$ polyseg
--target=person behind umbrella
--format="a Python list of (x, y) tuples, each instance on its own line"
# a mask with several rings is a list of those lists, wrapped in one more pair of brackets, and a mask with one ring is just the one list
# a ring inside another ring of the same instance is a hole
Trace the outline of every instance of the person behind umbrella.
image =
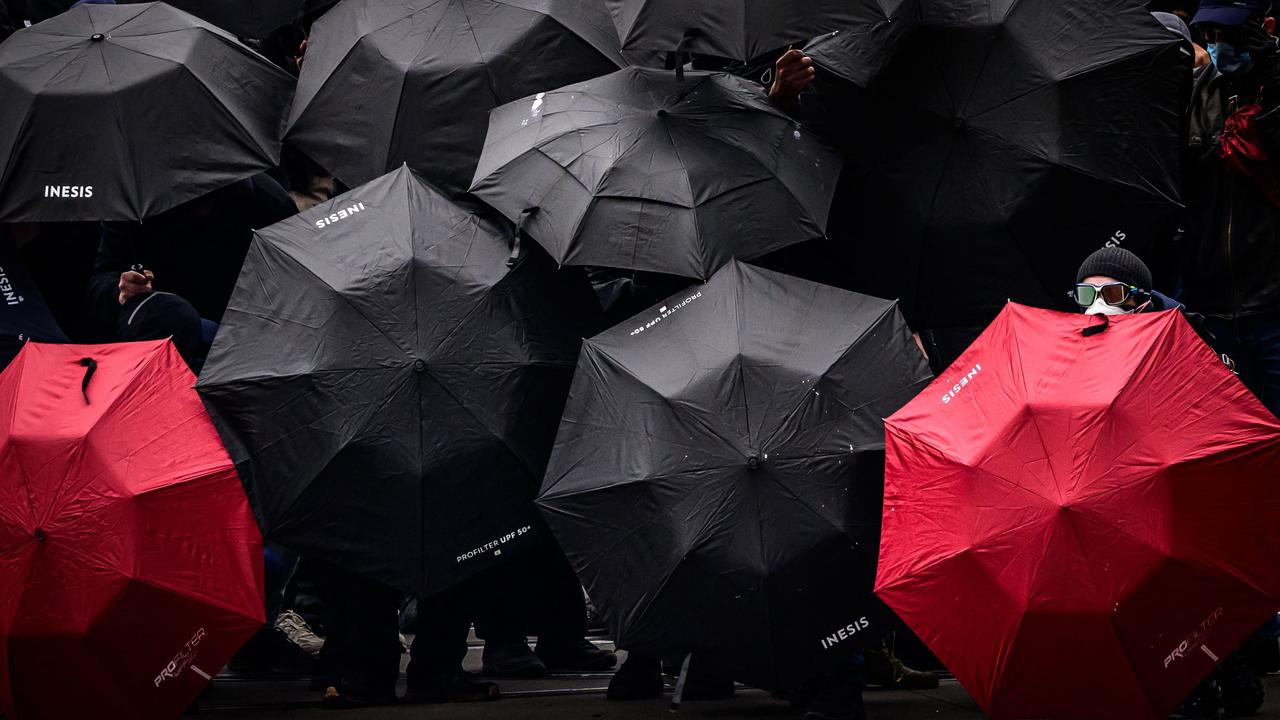
[(1182, 243), (1184, 301), (1193, 309), (1208, 316), (1208, 327), (1218, 339), (1217, 349), (1228, 352), (1238, 361), (1241, 378), (1273, 413), (1280, 413), (1280, 176), (1273, 160), (1280, 151), (1280, 58), (1274, 33), (1276, 24), (1271, 0), (1204, 0), (1193, 19), (1193, 27), (1204, 33), (1213, 62), (1196, 72), (1190, 111), (1189, 160), (1184, 198), (1193, 216)]
[[(1134, 253), (1120, 247), (1104, 247), (1091, 254), (1082, 264), (1077, 273), (1077, 283), (1070, 295), (1085, 314), (1112, 316), (1179, 309), (1207, 343), (1212, 345), (1214, 338), (1204, 330), (1204, 318), (1193, 313), (1188, 313), (1183, 305), (1169, 297), (1152, 289), (1152, 275), (1145, 263)], [(1218, 693), (1222, 692), (1221, 703), (1228, 708), (1228, 714), (1252, 714), (1262, 703), (1263, 688), (1239, 653), (1233, 653), (1213, 676), (1200, 685), (1182, 705), (1181, 714), (1186, 717), (1217, 717)], [(1274, 645), (1274, 633), (1268, 624), (1246, 646), (1263, 645), (1269, 640)], [(1234, 362), (1224, 353), (1223, 361), (1234, 370)]]
[[(114, 340), (137, 339), (121, 331), (145, 295), (161, 289), (174, 293), (190, 304), (203, 321), (203, 340), (207, 345), (225, 310), (255, 229), (265, 227), (296, 213), (297, 209), (287, 192), (272, 178), (262, 173), (200, 197), (143, 223), (103, 223), (89, 296), (90, 308), (104, 334)], [(147, 338), (163, 331), (156, 319), (148, 325)], [(184, 331), (175, 326), (169, 333), (179, 337)]]

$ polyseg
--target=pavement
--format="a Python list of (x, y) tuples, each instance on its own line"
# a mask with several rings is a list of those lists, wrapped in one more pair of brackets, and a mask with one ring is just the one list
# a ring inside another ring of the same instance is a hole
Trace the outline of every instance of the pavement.
[[(223, 671), (201, 699), (198, 712), (186, 716), (192, 720), (343, 720), (442, 719), (455, 720), (631, 720), (663, 718), (667, 720), (762, 718), (796, 719), (801, 713), (763, 691), (739, 687), (732, 699), (712, 702), (684, 702), (677, 711), (671, 710), (671, 687), (662, 699), (623, 703), (607, 702), (604, 695), (611, 673), (567, 674), (525, 680), (499, 679), (503, 697), (493, 702), (441, 705), (417, 705), (334, 711), (319, 708), (319, 692), (310, 689), (306, 677), (284, 675), (270, 678), (247, 678)], [(863, 694), (869, 720), (936, 720), (948, 718), (983, 718), (980, 711), (957, 681), (945, 678), (937, 690), (904, 692), (869, 689)], [(1267, 702), (1256, 718), (1280, 720), (1280, 675), (1266, 678)], [(478, 673), (480, 666), (480, 648), (473, 645), (463, 666)]]

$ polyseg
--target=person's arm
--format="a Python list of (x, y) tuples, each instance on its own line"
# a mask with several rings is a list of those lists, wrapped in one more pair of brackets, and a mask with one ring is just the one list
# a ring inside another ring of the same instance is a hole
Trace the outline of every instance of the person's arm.
[(136, 226), (130, 223), (101, 223), (100, 228), (100, 238), (93, 272), (89, 281), (87, 308), (95, 330), (104, 337), (113, 337), (116, 320), (120, 306), (130, 296), (151, 290), (153, 277), (148, 270), (143, 274), (129, 269), (136, 261)]

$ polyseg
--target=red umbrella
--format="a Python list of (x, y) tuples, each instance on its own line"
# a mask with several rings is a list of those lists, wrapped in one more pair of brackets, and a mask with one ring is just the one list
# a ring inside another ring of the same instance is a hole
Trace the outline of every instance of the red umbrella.
[(177, 718), (237, 649), (264, 622), (261, 538), (234, 468), (192, 386), (195, 379), (169, 341), (95, 346), (28, 343), (0, 377), (0, 709), (11, 718)]
[(1244, 638), (1280, 608), (1280, 537), (1274, 528), (1280, 513), (1280, 423), (1248, 392), (1176, 311), (1110, 318), (1063, 314), (1010, 304), (965, 354), (920, 395), (886, 422), (887, 452), (883, 533), (876, 592), (918, 633), (992, 718), (1163, 718)]

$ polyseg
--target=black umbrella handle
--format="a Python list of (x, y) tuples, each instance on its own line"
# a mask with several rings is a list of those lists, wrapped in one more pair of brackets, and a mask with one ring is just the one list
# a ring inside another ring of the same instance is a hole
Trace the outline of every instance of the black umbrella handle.
[(684, 83), (684, 60), (687, 55), (692, 62), (692, 55), (688, 50), (689, 45), (701, 34), (697, 29), (689, 29), (685, 33), (675, 49), (675, 64), (676, 78), (678, 83)]
[(86, 404), (90, 403), (87, 393), (87, 388), (91, 378), (97, 369), (97, 363), (93, 358), (84, 357), (78, 363), (86, 368), (82, 381), (82, 392)]
[(535, 206), (523, 209), (516, 220), (511, 254), (507, 262), (507, 267), (513, 267), (519, 262), (521, 255), (521, 241), (525, 221), (541, 208)]

